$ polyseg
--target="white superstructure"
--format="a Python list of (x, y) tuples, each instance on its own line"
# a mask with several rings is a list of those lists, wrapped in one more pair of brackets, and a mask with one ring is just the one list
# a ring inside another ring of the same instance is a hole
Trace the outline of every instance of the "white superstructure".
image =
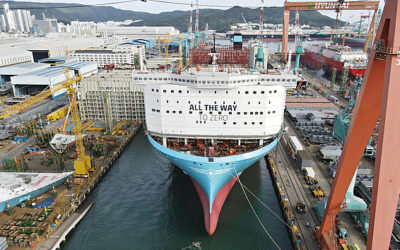
[(138, 64), (139, 69), (144, 67), (143, 63), (145, 56), (145, 45), (119, 45), (109, 49), (99, 49), (77, 50), (72, 54), (80, 59), (78, 60), (85, 61), (96, 62), (100, 68), (106, 65), (112, 65), (110, 64), (119, 65), (133, 65)]
[(297, 76), (292, 74), (261, 74), (214, 72), (195, 72), (197, 73), (183, 74), (155, 73), (133, 75), (134, 82), (145, 83), (145, 108), (147, 129), (151, 134), (165, 138), (170, 137), (178, 138), (243, 139), (266, 139), (278, 133), (282, 124), (286, 93), (286, 88), (295, 88), (297, 81)]

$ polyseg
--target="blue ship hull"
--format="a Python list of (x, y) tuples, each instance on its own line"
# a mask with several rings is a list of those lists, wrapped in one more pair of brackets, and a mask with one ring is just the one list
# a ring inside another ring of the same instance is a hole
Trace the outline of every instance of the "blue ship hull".
[(73, 176), (73, 172), (71, 174), (59, 180), (37, 189), (30, 192), (2, 202), (0, 202), (0, 212), (2, 212), (6, 209), (8, 205), (11, 207), (17, 206), (19, 204), (29, 199), (29, 198), (33, 198), (42, 194), (52, 189), (53, 186), (56, 187), (64, 183), (66, 179)]
[(226, 197), (236, 180), (236, 176), (241, 174), (247, 168), (274, 149), (278, 142), (277, 138), (267, 145), (257, 150), (250, 152), (237, 155), (222, 157), (217, 157), (213, 158), (196, 156), (175, 151), (163, 146), (149, 136), (148, 139), (152, 145), (166, 157), (190, 176), (202, 202), (206, 229), (210, 235), (214, 232), (218, 220), (219, 214)]

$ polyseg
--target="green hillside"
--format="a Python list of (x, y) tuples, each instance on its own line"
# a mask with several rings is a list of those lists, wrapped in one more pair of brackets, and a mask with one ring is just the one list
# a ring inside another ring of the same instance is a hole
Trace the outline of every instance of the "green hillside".
[[(132, 24), (138, 26), (173, 26), (182, 31), (187, 31), (189, 16), (189, 11), (180, 11), (164, 12), (157, 14), (124, 10), (106, 6), (92, 6), (76, 8), (53, 8), (59, 6), (67, 6), (70, 4), (54, 3), (45, 3), (19, 2), (9, 1), (10, 8), (14, 8), (29, 9), (38, 19), (42, 19), (43, 13), (48, 17), (54, 17), (65, 22), (69, 22), (74, 20), (102, 22), (110, 20), (117, 21), (122, 21), (127, 19), (143, 21)], [(257, 23), (259, 19), (259, 9), (254, 9), (238, 7), (234, 7), (226, 10), (214, 9), (200, 9), (200, 30), (204, 29), (207, 21), (209, 25), (209, 29), (214, 29), (218, 32), (224, 32), (230, 29), (230, 25), (239, 22), (243, 22), (241, 15), (242, 12), (248, 23), (249, 22)], [(300, 11), (300, 23), (309, 25), (315, 27), (330, 26), (334, 26), (335, 20), (316, 11)], [(282, 23), (282, 17), (283, 11), (282, 7), (269, 7), (264, 9), (264, 22), (276, 24)], [(291, 13), (290, 22), (294, 23), (294, 13)], [(38, 9), (38, 7), (46, 7), (46, 9)], [(344, 24), (341, 21), (339, 25)]]

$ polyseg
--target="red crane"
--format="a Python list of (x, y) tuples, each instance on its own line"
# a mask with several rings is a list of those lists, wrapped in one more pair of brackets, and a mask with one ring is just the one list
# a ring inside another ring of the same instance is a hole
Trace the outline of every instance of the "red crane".
[(289, 27), (289, 23), (290, 11), (299, 10), (337, 10), (374, 10), (374, 12), (370, 27), (369, 33), (371, 34), (372, 42), (374, 41), (375, 30), (375, 26), (379, 4), (379, 1), (348, 1), (340, 0), (336, 2), (332, 1), (308, 2), (290, 2), (285, 0), (284, 4), (283, 23), (282, 43), (282, 47), (281, 58), (286, 62), (287, 55), (288, 41)]
[(389, 249), (390, 242), (400, 189), (398, 151), (400, 147), (400, 113), (397, 106), (400, 99), (400, 85), (398, 81), (400, 77), (400, 0), (386, 0), (385, 5), (376, 38), (369, 60), (357, 102), (343, 148), (343, 152), (339, 161), (336, 176), (333, 182), (331, 191), (322, 221), (321, 226), (315, 231), (315, 235), (322, 249), (337, 249), (337, 245), (334, 228), (335, 219), (337, 214), (341, 209), (346, 192), (371, 135), (379, 118), (378, 144), (375, 164), (372, 200), (370, 207), (370, 220), (367, 244), (367, 249)]

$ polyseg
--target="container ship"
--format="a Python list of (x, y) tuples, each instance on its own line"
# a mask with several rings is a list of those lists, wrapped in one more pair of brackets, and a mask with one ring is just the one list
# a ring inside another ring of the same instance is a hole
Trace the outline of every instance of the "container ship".
[(214, 69), (208, 71), (199, 68), (187, 70), (179, 73), (151, 72), (139, 74), (133, 74), (134, 82), (144, 84), (144, 92), (146, 123), (146, 132), (151, 145), (189, 176), (198, 194), (203, 208), (205, 229), (210, 236), (215, 232), (222, 207), (226, 198), (237, 179), (243, 171), (272, 150), (278, 144), (278, 135), (281, 129), (283, 121), (286, 89), (295, 87), (297, 83), (297, 76), (291, 73), (282, 73), (278, 72), (267, 74), (236, 71), (221, 72), (221, 68), (214, 65)]
[(348, 69), (348, 73), (350, 78), (354, 79), (364, 75), (366, 69), (368, 58), (368, 54), (360, 50), (355, 50), (347, 46), (338, 45), (318, 44), (311, 44), (304, 47), (304, 52), (305, 56), (302, 59), (303, 64), (313, 69), (318, 70), (323, 69), (329, 77), (331, 74), (333, 69), (336, 69), (337, 73), (336, 74), (338, 78), (341, 78), (344, 68)]

